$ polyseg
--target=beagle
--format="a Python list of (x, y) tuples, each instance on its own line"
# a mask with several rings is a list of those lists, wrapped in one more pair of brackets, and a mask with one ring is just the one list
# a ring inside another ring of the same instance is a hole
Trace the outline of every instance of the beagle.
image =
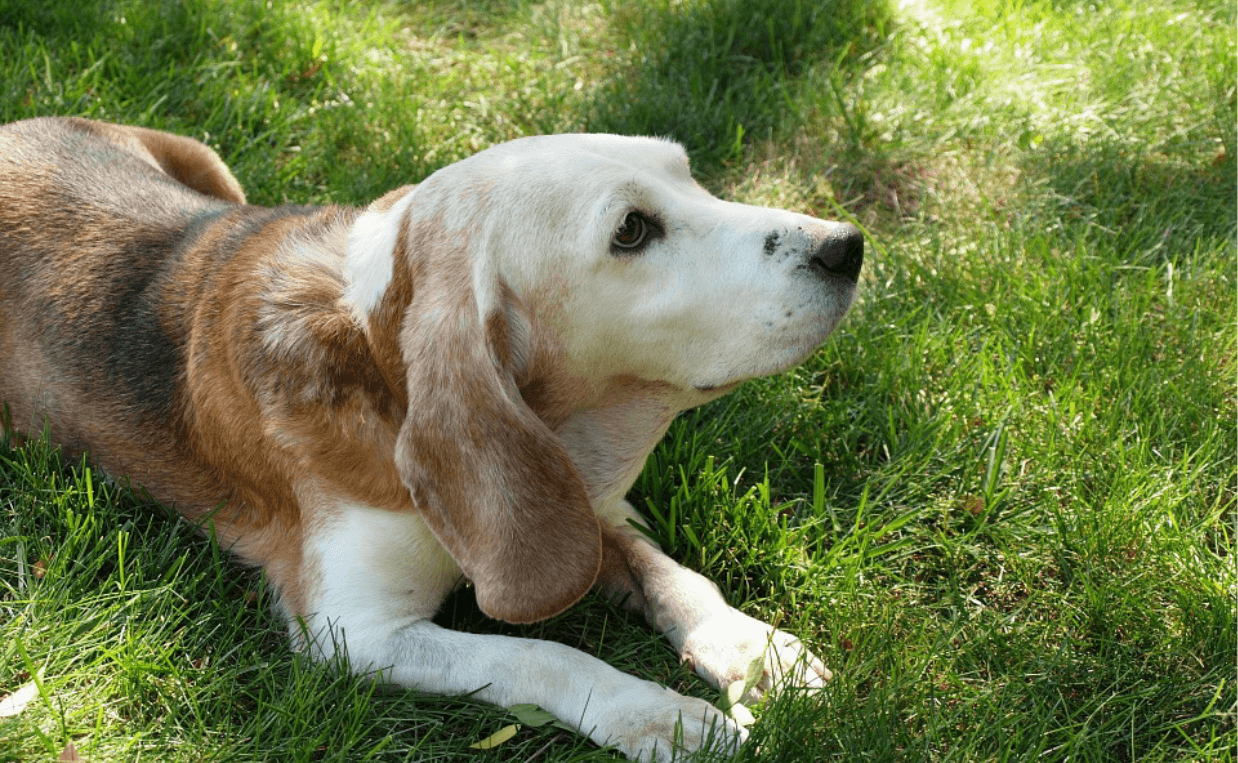
[(625, 495), (675, 414), (801, 361), (829, 335), (852, 304), (863, 256), (863, 238), (854, 226), (718, 200), (693, 181), (683, 148), (667, 140), (580, 134), (525, 138), (493, 147), (383, 196), (366, 207), (253, 207), (218, 155), (194, 139), (74, 118), (42, 118), (0, 127), (0, 396), (17, 430), (40, 431), (114, 475), (126, 475), (194, 522), (211, 524), (221, 544), (265, 572), (296, 644), (324, 658), (345, 643), (351, 669), (425, 692), (471, 695), (502, 706), (533, 702), (600, 744), (637, 759), (664, 761), (685, 751), (734, 749), (747, 732), (710, 704), (625, 674), (580, 651), (546, 641), (450, 631), (431, 622), (443, 599), (466, 578), (483, 613), (516, 624), (551, 618), (595, 586), (643, 614), (707, 682), (722, 689), (762, 666), (748, 700), (787, 684), (819, 688), (831, 675), (798, 639), (729, 607), (716, 586), (672, 561), (649, 540)]

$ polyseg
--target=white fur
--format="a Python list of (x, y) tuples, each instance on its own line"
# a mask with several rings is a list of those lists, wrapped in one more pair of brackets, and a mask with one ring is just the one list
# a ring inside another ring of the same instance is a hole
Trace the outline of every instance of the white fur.
[(372, 640), (386, 638), (386, 633), (407, 623), (432, 617), (441, 601), (460, 580), (460, 568), (441, 547), (420, 516), (340, 502), (325, 513), (327, 518), (305, 542), (305, 566), (312, 571), (307, 577), (316, 582), (307, 595), (306, 631), (312, 639), (325, 645), (329, 626), (337, 637), (346, 637), (356, 667), (361, 669), (386, 667), (368, 664), (363, 658)]
[[(527, 138), (500, 145), (438, 171), (386, 213), (365, 213), (349, 238), (347, 301), (361, 318), (376, 307), (391, 277), (391, 255), (400, 219), (412, 198), (438, 197), (440, 208), (412, 209), (411, 218), (440, 212), (452, 235), (472, 238), (485, 248), (486, 260), (474, 263), (475, 280), (499, 278), (513, 289), (538, 316), (552, 324), (568, 349), (572, 372), (593, 380), (624, 374), (688, 388), (711, 389), (772, 373), (797, 363), (828, 336), (852, 304), (854, 285), (823, 289), (799, 270), (804, 252), (834, 234), (841, 225), (791, 212), (720, 201), (692, 181), (682, 147), (660, 139), (574, 134)], [(631, 209), (642, 210), (663, 220), (666, 235), (639, 255), (616, 258), (609, 249), (612, 236)], [(778, 233), (777, 250), (767, 255), (764, 242), (771, 233)]]
[(402, 219), (413, 200), (415, 190), (400, 198), (386, 211), (367, 210), (354, 223), (348, 237), (344, 270), (345, 284), (344, 302), (352, 306), (354, 314), (362, 325), (368, 325), (368, 316), (379, 304), (393, 277), (394, 251)]

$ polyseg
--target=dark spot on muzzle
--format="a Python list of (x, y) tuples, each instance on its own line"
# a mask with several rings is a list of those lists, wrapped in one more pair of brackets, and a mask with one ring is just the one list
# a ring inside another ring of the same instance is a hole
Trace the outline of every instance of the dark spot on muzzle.
[(772, 232), (765, 237), (763, 252), (767, 256), (772, 256), (776, 251), (780, 238), (780, 234), (776, 232)]

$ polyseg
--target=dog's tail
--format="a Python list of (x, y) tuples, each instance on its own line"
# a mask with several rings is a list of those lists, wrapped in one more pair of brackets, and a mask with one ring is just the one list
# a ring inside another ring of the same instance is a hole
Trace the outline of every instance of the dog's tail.
[(104, 135), (110, 140), (155, 166), (173, 179), (202, 194), (238, 204), (246, 204), (246, 198), (243, 189), (221, 158), (209, 147), (194, 139), (152, 129), (80, 119), (71, 119), (81, 127)]
[(201, 193), (239, 204), (246, 204), (246, 199), (243, 189), (226, 165), (214, 150), (197, 140), (151, 129), (136, 127), (125, 127), (143, 146), (164, 172), (173, 178)]

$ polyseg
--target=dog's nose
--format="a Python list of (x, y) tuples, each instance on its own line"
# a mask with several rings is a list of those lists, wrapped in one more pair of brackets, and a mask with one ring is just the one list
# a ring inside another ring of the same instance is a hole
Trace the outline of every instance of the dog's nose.
[(809, 256), (809, 267), (820, 276), (824, 277), (828, 276), (845, 278), (853, 283), (857, 280), (863, 261), (863, 236), (859, 229), (850, 224), (839, 224)]

